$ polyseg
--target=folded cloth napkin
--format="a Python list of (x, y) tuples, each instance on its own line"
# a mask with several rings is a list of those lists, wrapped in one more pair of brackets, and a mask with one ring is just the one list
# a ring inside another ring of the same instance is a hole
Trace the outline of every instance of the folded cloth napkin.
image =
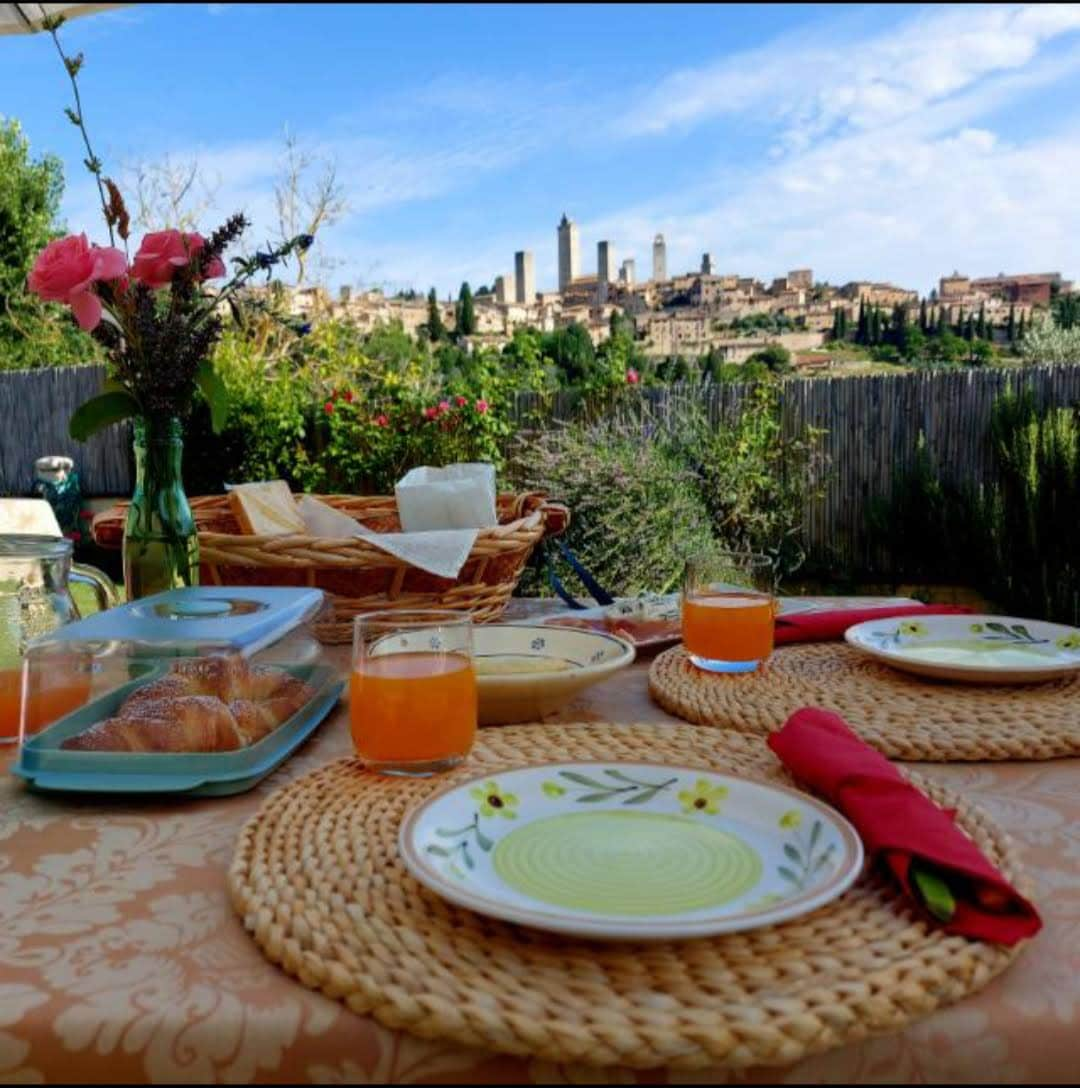
[(917, 603), (909, 605), (891, 605), (852, 609), (848, 608), (782, 615), (777, 617), (775, 625), (775, 640), (777, 644), (836, 640), (841, 638), (849, 627), (872, 620), (899, 617), (961, 614), (970, 613), (972, 609), (962, 606), (938, 605), (927, 605)]
[(347, 515), (331, 507), (310, 495), (305, 495), (297, 500), (297, 509), (311, 535), (336, 539), (364, 539), (379, 549), (429, 573), (449, 579), (456, 578), (471, 552), (478, 534), (476, 529), (430, 531), (407, 533), (376, 533)]
[(424, 466), (411, 469), (394, 487), (401, 527), (407, 532), (487, 528), (497, 524), (495, 469), (491, 463), (461, 463), (437, 468)]
[(769, 746), (795, 777), (836, 806), (855, 825), (870, 858), (881, 858), (906, 893), (944, 923), (945, 932), (1011, 945), (1038, 932), (1042, 924), (1035, 907), (1015, 891), (970, 839), (954, 824), (953, 815), (934, 804), (927, 796), (904, 779), (886, 758), (858, 738), (835, 713), (806, 707), (792, 714), (781, 730), (767, 738)]

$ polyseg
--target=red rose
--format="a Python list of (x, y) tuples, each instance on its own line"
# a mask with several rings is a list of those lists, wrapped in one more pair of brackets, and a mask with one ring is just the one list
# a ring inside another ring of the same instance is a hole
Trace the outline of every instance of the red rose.
[(93, 283), (100, 280), (120, 280), (127, 274), (127, 263), (123, 253), (116, 248), (91, 246), (85, 234), (69, 236), (49, 243), (36, 259), (27, 281), (28, 289), (46, 301), (64, 302), (69, 305), (80, 327), (86, 331), (91, 331), (100, 323), (102, 312), (101, 302), (92, 290)]
[(630, 384), (638, 384), (640, 380), (640, 374), (633, 368), (628, 368), (626, 372), (626, 381)]
[(468, 399), (464, 396), (458, 395), (455, 399), (456, 403), (458, 407), (464, 407), (468, 403)]
[(335, 407), (332, 401), (327, 401), (324, 405), (324, 410), (327, 415), (331, 415), (334, 413)]
[(389, 426), (389, 418), (384, 414), (379, 414), (374, 421), (376, 426), (381, 427), (385, 427)]
[(429, 407), (424, 410), (423, 414), (426, 419), (433, 420), (437, 418), (439, 414), (439, 409), (436, 407)]
[(355, 397), (354, 393), (350, 390), (347, 390), (343, 395), (346, 402), (350, 404), (354, 403)]
[[(198, 232), (184, 233), (177, 230), (167, 230), (148, 234), (143, 239), (133, 262), (132, 271), (133, 277), (151, 288), (158, 288), (168, 285), (177, 269), (187, 265), (192, 257), (198, 254), (205, 246), (205, 240)], [(202, 279), (218, 278), (225, 275), (225, 267), (220, 258), (214, 256), (200, 274)]]
[(488, 402), (484, 399), (478, 399), (475, 405), (476, 411), (481, 414), (483, 414), (487, 412), (489, 408)]

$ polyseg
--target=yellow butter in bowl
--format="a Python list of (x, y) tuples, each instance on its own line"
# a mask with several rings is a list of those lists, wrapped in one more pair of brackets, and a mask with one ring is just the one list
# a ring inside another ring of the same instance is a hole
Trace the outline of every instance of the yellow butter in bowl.
[(536, 656), (506, 654), (502, 655), (477, 656), (475, 660), (475, 672), (481, 676), (497, 676), (521, 674), (532, 674), (560, 672), (574, 668), (574, 664), (564, 659)]

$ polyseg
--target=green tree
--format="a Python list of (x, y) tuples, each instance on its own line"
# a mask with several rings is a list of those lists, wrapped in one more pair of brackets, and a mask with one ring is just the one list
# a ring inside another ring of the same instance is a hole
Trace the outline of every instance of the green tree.
[(858, 315), (855, 342), (860, 345), (865, 345), (869, 343), (869, 325), (864, 298), (860, 298), (859, 310)]
[(558, 370), (565, 385), (584, 385), (594, 378), (596, 367), (596, 353), (591, 339), (586, 329), (576, 322), (572, 322), (567, 326), (545, 335), (542, 344), (543, 352), (551, 358)]
[(436, 343), (444, 339), (446, 335), (446, 330), (443, 322), (435, 288), (431, 287), (427, 297), (428, 307), (428, 314), (426, 328), (428, 338), (432, 343)]
[(458, 337), (473, 335), (477, 329), (477, 322), (474, 304), (473, 295), (468, 282), (464, 282), (460, 289), (457, 303), (455, 309), (455, 329)]
[(1007, 338), (1010, 345), (1015, 343), (1016, 337), (1016, 328), (1015, 305), (1010, 305), (1007, 323)]
[(943, 306), (939, 306), (937, 314), (936, 335), (940, 337), (945, 335), (949, 330), (949, 326), (947, 314), (947, 308)]
[(969, 344), (968, 361), (971, 366), (985, 366), (993, 360), (993, 347), (986, 339), (975, 339)]
[(980, 305), (979, 313), (975, 328), (975, 336), (979, 339), (983, 340), (987, 339), (987, 326), (985, 310), (985, 304)]
[(924, 334), (927, 330), (928, 326), (928, 317), (927, 302), (925, 298), (920, 300), (919, 323), (919, 328)]
[(63, 172), (59, 160), (53, 156), (31, 159), (29, 144), (17, 121), (0, 119), (0, 368), (16, 368), (84, 362), (98, 356), (93, 340), (80, 332), (63, 306), (43, 303), (26, 289), (26, 281), (38, 253), (62, 232), (56, 221), (63, 188)]
[(957, 335), (963, 337), (965, 329), (965, 318), (963, 306), (959, 306), (956, 324), (954, 330)]
[(870, 315), (869, 330), (869, 345), (876, 346), (880, 344), (882, 340), (882, 323), (880, 309), (876, 304), (872, 310)]
[(1016, 339), (1017, 343), (1022, 342), (1027, 332), (1026, 325), (1025, 314), (1022, 312), (1019, 320)]
[(770, 344), (761, 350), (753, 354), (746, 360), (746, 364), (758, 363), (763, 364), (773, 373), (784, 373), (792, 370), (791, 355), (787, 349), (778, 344)]
[(1069, 330), (1080, 325), (1080, 295), (1075, 292), (1064, 294), (1058, 294), (1052, 307), (1052, 311), (1055, 324), (1062, 329)]

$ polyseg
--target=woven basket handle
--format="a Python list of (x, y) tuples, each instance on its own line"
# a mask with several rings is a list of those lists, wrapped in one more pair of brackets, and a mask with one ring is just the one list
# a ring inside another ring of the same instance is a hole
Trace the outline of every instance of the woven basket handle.
[(558, 536), (564, 533), (570, 524), (570, 512), (568, 507), (560, 503), (545, 500), (541, 510), (544, 521), (545, 537), (551, 537)]

